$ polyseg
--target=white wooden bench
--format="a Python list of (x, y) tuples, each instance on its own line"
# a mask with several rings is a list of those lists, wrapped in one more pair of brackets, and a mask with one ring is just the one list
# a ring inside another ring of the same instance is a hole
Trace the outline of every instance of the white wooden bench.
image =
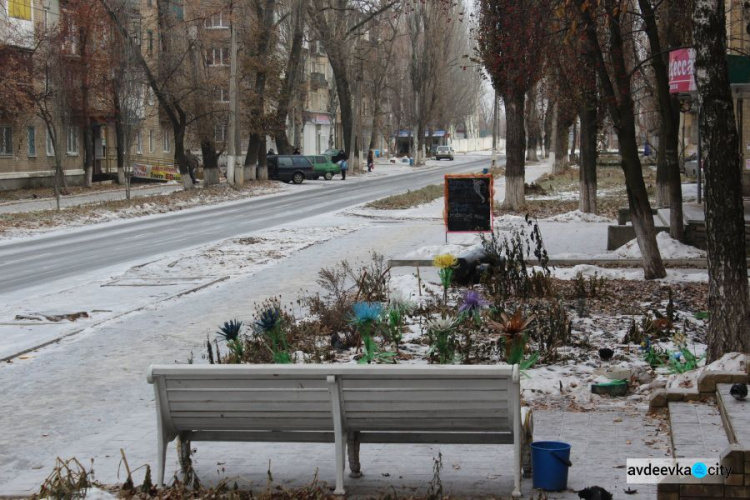
[[(155, 386), (158, 430), (158, 484), (163, 485), (167, 444), (178, 437), (183, 444), (191, 441), (334, 442), (336, 462), (336, 494), (344, 494), (344, 472), (347, 447), (352, 478), (360, 476), (359, 443), (510, 444), (514, 444), (514, 497), (520, 496), (522, 450), (531, 440), (521, 429), (519, 366), (321, 365), (152, 365), (148, 371), (148, 381)], [(524, 449), (524, 463), (528, 454)]]

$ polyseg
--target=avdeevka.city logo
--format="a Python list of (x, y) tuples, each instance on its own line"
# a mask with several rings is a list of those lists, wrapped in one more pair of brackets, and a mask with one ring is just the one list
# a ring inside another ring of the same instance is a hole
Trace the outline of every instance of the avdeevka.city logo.
[(687, 484), (699, 481), (703, 482), (715, 480), (719, 484), (724, 478), (728, 478), (733, 468), (724, 466), (714, 460), (700, 458), (696, 459), (684, 458), (676, 458), (674, 459), (627, 459), (627, 483), (642, 484), (674, 483)]
[(696, 477), (696, 478), (700, 479), (708, 475), (708, 469), (706, 465), (702, 462), (697, 462), (692, 466), (691, 471), (692, 476)]

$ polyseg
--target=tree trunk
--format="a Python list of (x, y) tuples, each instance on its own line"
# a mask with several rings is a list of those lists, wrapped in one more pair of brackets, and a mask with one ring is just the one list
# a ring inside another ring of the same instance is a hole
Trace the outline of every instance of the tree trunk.
[(551, 149), (552, 149), (554, 140), (554, 131), (557, 114), (556, 103), (552, 110), (548, 104), (545, 115), (544, 124), (544, 135), (543, 139), (544, 155), (545, 159), (549, 158)]
[(535, 85), (529, 90), (528, 94), (527, 121), (526, 125), (528, 129), (528, 147), (526, 153), (526, 161), (538, 162), (538, 157), (537, 150), (539, 143), (539, 120), (537, 104), (537, 86)]
[(563, 123), (558, 120), (556, 127), (554, 144), (555, 144), (553, 173), (559, 174), (568, 166), (569, 162), (568, 152), (570, 127), (568, 123)]
[(576, 153), (577, 135), (578, 134), (577, 127), (577, 121), (574, 121), (572, 127), (573, 125), (572, 137), (572, 141), (570, 145), (570, 158), (574, 158)]
[(88, 118), (83, 129), (84, 155), (85, 185), (87, 187), (91, 187), (93, 178), (93, 169), (95, 158), (95, 150), (93, 136), (93, 128)]
[(267, 152), (265, 148), (265, 143), (258, 149), (258, 154), (259, 160), (256, 175), (257, 180), (268, 180), (269, 178), (267, 162)]
[(219, 169), (218, 162), (219, 156), (217, 153), (216, 148), (212, 140), (205, 138), (201, 142), (201, 147), (203, 162), (204, 187), (219, 184)]
[(119, 107), (116, 103), (115, 107), (116, 111), (115, 127), (116, 147), (117, 173), (117, 183), (124, 186), (126, 182), (124, 166), (124, 158), (125, 136), (124, 125), (120, 117)]
[(524, 113), (525, 95), (521, 92), (513, 95), (504, 95), (503, 99), (505, 104), (507, 125), (506, 162), (505, 176), (506, 184), (504, 208), (515, 211), (522, 210), (525, 206), (524, 184), (525, 168), (525, 142)]
[(597, 33), (597, 25), (590, 12), (584, 11), (582, 16), (586, 24), (586, 33), (592, 56), (596, 62), (595, 66), (609, 111), (618, 135), (631, 217), (637, 240), (642, 256), (645, 279), (657, 279), (666, 277), (666, 272), (657, 246), (653, 217), (643, 176), (635, 130), (635, 121), (634, 104), (631, 92), (630, 74), (625, 59), (625, 45), (622, 37), (620, 19), (621, 11), (613, 12), (611, 21), (608, 26), (609, 54), (612, 70), (617, 82), (616, 88), (608, 71)]
[(597, 108), (595, 102), (586, 99), (580, 111), (580, 150), (579, 173), (580, 187), (579, 210), (586, 213), (597, 214), (597, 208)]
[(292, 12), (294, 28), (289, 56), (286, 66), (285, 75), (278, 102), (275, 117), (276, 131), (274, 135), (278, 154), (292, 154), (293, 148), (288, 138), (286, 126), (292, 95), (296, 87), (302, 59), (302, 49), (304, 33), (304, 25), (305, 15), (300, 2), (296, 1)]
[(742, 196), (738, 133), (736, 128), (726, 60), (725, 4), (721, 0), (703, 0), (695, 3), (693, 14), (693, 36), (696, 49), (695, 73), (702, 109), (699, 125), (701, 129), (701, 159), (705, 174), (705, 202), (709, 284), (708, 304), (710, 316), (708, 328), (708, 362), (713, 361), (730, 351), (750, 352), (750, 340), (748, 316), (748, 287), (744, 215)]

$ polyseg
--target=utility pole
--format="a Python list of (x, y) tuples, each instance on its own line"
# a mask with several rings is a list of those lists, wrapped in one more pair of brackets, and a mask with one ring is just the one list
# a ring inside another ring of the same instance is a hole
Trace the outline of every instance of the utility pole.
[(230, 66), (229, 99), (228, 148), (227, 181), (231, 184), (235, 184), (239, 186), (244, 185), (244, 165), (237, 166), (237, 157), (241, 155), (241, 147), (239, 139), (238, 114), (237, 63), (237, 18), (234, 7), (233, 1), (230, 5)]

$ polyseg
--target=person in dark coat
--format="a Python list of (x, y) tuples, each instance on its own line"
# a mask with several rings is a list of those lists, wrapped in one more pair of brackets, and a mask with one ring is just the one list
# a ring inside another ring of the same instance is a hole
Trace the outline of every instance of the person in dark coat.
[(293, 155), (301, 155), (301, 151), (300, 151), (299, 147), (295, 147), (294, 152), (293, 150)]
[(346, 173), (348, 169), (347, 157), (346, 153), (342, 150), (339, 156), (340, 156), (341, 159), (337, 161), (337, 163), (340, 167), (341, 171), (342, 180), (346, 180)]
[(267, 156), (271, 156), (276, 155), (276, 154), (273, 148), (272, 148), (268, 150), (267, 155)]
[(372, 172), (374, 169), (374, 155), (373, 150), (369, 150), (367, 158), (367, 166), (368, 172)]
[(192, 181), (194, 185), (198, 183), (196, 176), (196, 170), (198, 166), (198, 160), (196, 156), (192, 154), (192, 153), (189, 149), (185, 151), (185, 156), (188, 167), (189, 174)]

